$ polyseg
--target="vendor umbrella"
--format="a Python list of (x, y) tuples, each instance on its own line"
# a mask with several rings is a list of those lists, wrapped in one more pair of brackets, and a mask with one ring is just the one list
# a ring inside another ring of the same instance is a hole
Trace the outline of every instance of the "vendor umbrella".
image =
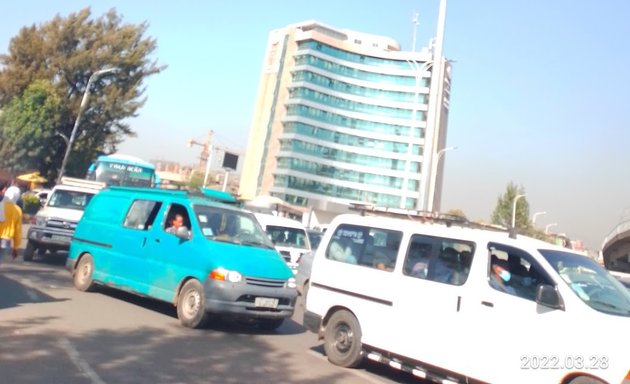
[(44, 183), (48, 180), (39, 174), (39, 172), (33, 172), (31, 173), (23, 174), (16, 177), (17, 179), (22, 181), (29, 182), (30, 184), (30, 188), (33, 189), (35, 185), (36, 184), (40, 184)]

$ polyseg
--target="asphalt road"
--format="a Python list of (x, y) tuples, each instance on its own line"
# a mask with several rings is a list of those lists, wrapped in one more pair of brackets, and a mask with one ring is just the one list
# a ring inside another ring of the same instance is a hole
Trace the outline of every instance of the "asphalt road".
[(74, 288), (69, 274), (64, 268), (65, 254), (59, 253), (34, 262), (10, 261), (0, 265), (0, 383), (62, 383), (66, 384), (143, 383), (419, 383), (415, 378), (382, 365), (367, 361), (357, 369), (345, 369), (332, 365), (326, 360), (321, 343), (301, 326), (301, 303), (294, 316), (275, 332), (265, 333), (250, 326), (227, 320), (216, 320), (205, 330), (192, 330), (181, 327), (172, 305), (104, 288), (94, 293), (83, 293)]

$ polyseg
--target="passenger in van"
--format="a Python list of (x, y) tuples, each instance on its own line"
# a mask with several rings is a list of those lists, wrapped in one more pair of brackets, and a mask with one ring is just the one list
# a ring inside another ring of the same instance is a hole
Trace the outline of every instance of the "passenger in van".
[(391, 260), (384, 254), (382, 252), (376, 251), (374, 255), (373, 263), (373, 267), (377, 269), (385, 270), (390, 271), (392, 270), (391, 265)]
[(357, 264), (357, 259), (352, 253), (352, 249), (348, 243), (348, 239), (341, 239), (332, 241), (329, 247), (328, 252), (328, 258), (335, 260), (353, 264)]
[(511, 294), (516, 295), (516, 291), (507, 283), (511, 280), (511, 275), (508, 263), (504, 260), (496, 258), (493, 256), (490, 274), (489, 283), (494, 289)]
[(178, 228), (182, 227), (186, 228), (187, 231), (189, 229), (188, 228), (184, 226), (184, 220), (183, 215), (179, 214), (175, 214), (171, 219), (169, 222), (169, 226), (166, 230), (167, 233), (176, 234)]
[(455, 269), (455, 265), (458, 261), (459, 257), (458, 251), (451, 247), (446, 247), (441, 253), (436, 262), (434, 273), (434, 280), (440, 282), (451, 283), (454, 276)]

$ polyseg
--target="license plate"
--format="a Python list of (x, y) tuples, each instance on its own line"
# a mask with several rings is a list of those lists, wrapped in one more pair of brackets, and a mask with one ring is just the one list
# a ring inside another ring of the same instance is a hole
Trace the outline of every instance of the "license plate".
[(51, 240), (65, 242), (70, 242), (70, 237), (61, 235), (51, 235)]
[(255, 307), (273, 308), (277, 308), (278, 304), (278, 299), (274, 298), (259, 297), (255, 298)]

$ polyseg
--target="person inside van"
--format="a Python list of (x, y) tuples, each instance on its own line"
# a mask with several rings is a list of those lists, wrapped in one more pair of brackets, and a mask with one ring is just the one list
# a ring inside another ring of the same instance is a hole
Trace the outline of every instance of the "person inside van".
[(382, 252), (376, 251), (374, 256), (373, 263), (373, 267), (377, 269), (390, 271), (392, 270), (391, 265), (391, 260), (384, 254)]
[(344, 262), (353, 264), (357, 264), (357, 259), (353, 254), (350, 245), (351, 240), (342, 238), (331, 242), (329, 247), (327, 257), (331, 259)]
[(178, 228), (183, 227), (187, 230), (189, 229), (184, 226), (184, 220), (183, 215), (179, 214), (175, 214), (169, 221), (169, 225), (166, 230), (167, 233), (176, 234)]
[(499, 259), (493, 255), (492, 257), (490, 275), (489, 282), (491, 287), (500, 291), (515, 295), (516, 295), (516, 291), (508, 283), (511, 278), (511, 274), (509, 270), (509, 265), (506, 260)]

